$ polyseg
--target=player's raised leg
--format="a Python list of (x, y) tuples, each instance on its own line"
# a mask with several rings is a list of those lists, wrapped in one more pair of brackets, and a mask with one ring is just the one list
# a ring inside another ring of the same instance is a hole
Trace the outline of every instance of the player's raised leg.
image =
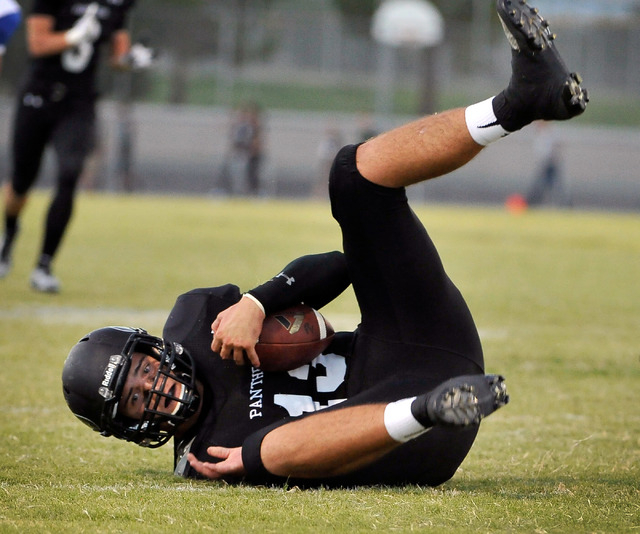
[(461, 108), (439, 114), (428, 116), (380, 135), (366, 142), (358, 148), (356, 159), (358, 169), (365, 178), (374, 183), (387, 187), (403, 187), (446, 174), (466, 164), (484, 148), (472, 139), (465, 122), (465, 110)]
[(381, 135), (360, 146), (357, 155), (358, 169), (364, 177), (373, 182), (386, 187), (403, 187), (448, 173), (468, 163), (487, 145), (539, 119), (550, 120), (566, 120), (581, 114), (586, 108), (588, 97), (578, 74), (570, 72), (555, 46), (555, 37), (546, 20), (542, 18), (537, 9), (529, 6), (526, 0), (497, 0), (497, 10), (512, 51), (512, 76), (507, 88), (495, 97), (468, 107), (426, 117)]

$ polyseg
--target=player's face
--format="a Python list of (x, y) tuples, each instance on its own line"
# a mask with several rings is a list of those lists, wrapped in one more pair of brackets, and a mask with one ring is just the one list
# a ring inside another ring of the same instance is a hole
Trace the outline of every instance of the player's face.
[[(160, 362), (149, 355), (138, 353), (134, 353), (119, 405), (119, 412), (126, 417), (137, 420), (142, 417), (156, 377)], [(160, 379), (155, 388), (161, 388), (162, 393), (181, 398), (183, 386), (167, 376), (164, 385)], [(162, 396), (155, 410), (169, 414), (175, 413), (179, 407), (180, 403)], [(153, 407), (157, 399), (153, 398), (148, 406)]]

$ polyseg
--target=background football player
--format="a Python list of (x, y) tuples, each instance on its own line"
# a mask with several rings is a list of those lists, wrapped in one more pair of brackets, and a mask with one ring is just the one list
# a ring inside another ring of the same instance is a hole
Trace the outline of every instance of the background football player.
[(148, 66), (151, 57), (138, 46), (131, 55), (130, 37), (124, 22), (135, 0), (87, 2), (75, 0), (35, 0), (32, 10), (26, 19), (27, 46), (30, 57), (26, 81), (18, 95), (12, 143), (12, 174), (5, 186), (4, 211), (4, 234), (0, 247), (0, 278), (6, 277), (11, 267), (11, 254), (19, 228), (19, 216), (26, 203), (30, 190), (37, 178), (46, 146), (50, 143), (56, 152), (58, 169), (55, 192), (48, 210), (40, 253), (30, 279), (31, 286), (37, 291), (56, 292), (60, 289), (59, 280), (52, 274), (51, 263), (59, 247), (72, 214), (75, 191), (86, 158), (94, 146), (96, 102), (97, 97), (96, 76), (102, 45), (109, 45), (109, 62), (115, 67)]

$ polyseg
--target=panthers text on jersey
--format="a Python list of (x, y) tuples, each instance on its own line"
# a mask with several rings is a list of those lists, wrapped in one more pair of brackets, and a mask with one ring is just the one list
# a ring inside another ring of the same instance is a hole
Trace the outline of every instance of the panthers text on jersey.
[(266, 373), (249, 365), (237, 366), (233, 361), (223, 360), (211, 352), (210, 324), (219, 312), (229, 307), (242, 297), (237, 286), (227, 285), (215, 288), (194, 290), (179, 297), (166, 323), (163, 336), (181, 344), (188, 350), (195, 362), (197, 379), (204, 383), (204, 408), (196, 437), (189, 436), (181, 443), (175, 443), (177, 474), (185, 476), (193, 476), (187, 463), (179, 460), (189, 451), (200, 457), (206, 456), (206, 448), (213, 443), (228, 447), (240, 447), (247, 436), (265, 427), (289, 417), (295, 417), (341, 403), (345, 398), (345, 380), (347, 373), (347, 361), (344, 356), (328, 352), (319, 356), (309, 364), (288, 372)]

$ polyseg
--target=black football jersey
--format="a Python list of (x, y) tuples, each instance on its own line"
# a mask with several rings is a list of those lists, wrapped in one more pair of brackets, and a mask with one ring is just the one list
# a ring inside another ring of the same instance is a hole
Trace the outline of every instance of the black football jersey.
[(249, 435), (265, 427), (289, 417), (295, 417), (341, 403), (346, 397), (347, 359), (344, 354), (335, 354), (332, 347), (350, 345), (343, 342), (333, 345), (310, 364), (288, 372), (266, 373), (249, 365), (237, 366), (233, 361), (223, 360), (211, 350), (211, 324), (219, 312), (236, 303), (242, 297), (238, 287), (232, 284), (220, 287), (194, 290), (179, 297), (165, 325), (163, 337), (181, 343), (194, 358), (197, 376), (205, 385), (204, 406), (196, 437), (189, 436), (181, 443), (175, 443), (176, 475), (195, 476), (187, 462), (180, 460), (188, 449), (202, 459), (207, 458), (206, 449), (213, 444), (228, 447), (239, 447)]
[[(77, 94), (92, 95), (95, 91), (95, 80), (101, 45), (109, 41), (115, 32), (125, 27), (127, 13), (136, 0), (99, 0), (98, 18), (101, 28), (100, 37), (93, 43), (82, 43), (78, 46), (66, 50), (60, 54), (51, 56), (32, 58), (29, 73), (30, 81), (42, 84), (64, 84), (68, 92)], [(31, 14), (37, 15), (49, 15), (55, 18), (54, 31), (64, 31), (70, 29), (83, 14), (91, 2), (86, 0), (35, 0)]]
[[(211, 325), (219, 312), (238, 302), (242, 295), (236, 285), (194, 290), (180, 296), (165, 324), (163, 338), (182, 344), (194, 358), (197, 378), (205, 384), (204, 406), (199, 420), (189, 434), (174, 442), (175, 474), (187, 477), (199, 477), (186, 460), (186, 452), (192, 452), (201, 460), (217, 461), (206, 454), (209, 446), (242, 447), (243, 461), (247, 470), (246, 480), (251, 483), (344, 486), (375, 483), (380, 484), (417, 483), (436, 484), (448, 479), (468, 452), (477, 430), (453, 431), (446, 428), (436, 428), (399, 447), (376, 462), (343, 476), (327, 479), (295, 480), (264, 473), (258, 468), (261, 439), (276, 426), (323, 409), (329, 410), (370, 403), (384, 403), (424, 393), (452, 376), (481, 372), (482, 354), (476, 351), (477, 332), (458, 291), (446, 282), (447, 296), (444, 300), (437, 298), (442, 291), (427, 292), (427, 299), (420, 301), (405, 320), (411, 323), (412, 337), (397, 338), (395, 321), (382, 309), (382, 318), (370, 312), (378, 305), (364, 299), (358, 302), (364, 309), (361, 323), (354, 332), (338, 332), (325, 352), (309, 364), (288, 372), (265, 373), (248, 365), (237, 367), (233, 361), (223, 360), (211, 351)], [(301, 257), (291, 262), (277, 276), (250, 291), (270, 314), (300, 301), (320, 310), (339, 295), (350, 283), (344, 254), (335, 252)], [(446, 315), (437, 321), (431, 319), (428, 311), (435, 307)], [(375, 276), (366, 288), (365, 294), (376, 294), (377, 284)], [(424, 458), (438, 458), (436, 462), (425, 462)]]

